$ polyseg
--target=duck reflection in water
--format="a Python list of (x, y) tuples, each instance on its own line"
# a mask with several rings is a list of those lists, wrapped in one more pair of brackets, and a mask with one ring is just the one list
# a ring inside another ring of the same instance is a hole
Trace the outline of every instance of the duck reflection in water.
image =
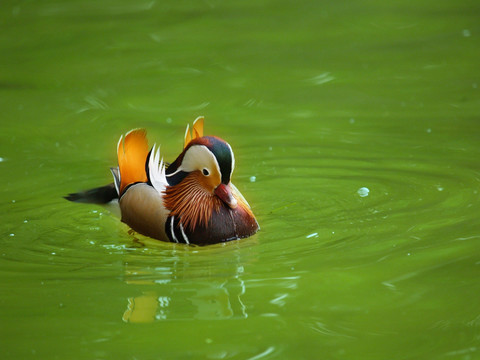
[[(147, 257), (133, 254), (125, 262), (125, 282), (137, 288), (137, 295), (128, 298), (127, 307), (122, 317), (123, 321), (134, 323), (147, 323), (156, 321), (197, 319), (208, 320), (234, 318), (247, 318), (247, 312), (241, 298), (245, 293), (245, 286), (241, 277), (243, 273), (245, 259), (240, 259), (239, 246), (249, 246), (242, 242), (233, 242), (228, 244), (206, 248), (195, 248), (179, 245), (174, 245), (168, 250), (161, 251), (161, 257), (155, 257), (156, 264), (152, 264), (151, 254)], [(247, 261), (251, 260), (251, 252)], [(150, 264), (145, 264), (146, 259)]]

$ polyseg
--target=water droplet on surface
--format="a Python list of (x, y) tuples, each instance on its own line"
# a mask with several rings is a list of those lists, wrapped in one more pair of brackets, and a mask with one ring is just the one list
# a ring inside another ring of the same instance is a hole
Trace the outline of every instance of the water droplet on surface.
[(361, 187), (357, 192), (360, 197), (367, 197), (369, 194), (370, 189), (369, 191), (369, 189), (365, 187)]
[(462, 35), (465, 37), (469, 37), (471, 36), (471, 32), (467, 29), (465, 29), (462, 31)]
[(256, 180), (256, 176), (251, 176), (250, 178), (250, 182), (255, 182)]

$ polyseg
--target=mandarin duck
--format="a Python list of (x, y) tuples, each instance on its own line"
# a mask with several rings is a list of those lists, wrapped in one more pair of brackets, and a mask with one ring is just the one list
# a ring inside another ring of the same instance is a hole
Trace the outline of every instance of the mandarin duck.
[(118, 200), (122, 221), (142, 235), (161, 240), (179, 243), (203, 245), (229, 241), (251, 236), (260, 229), (248, 203), (231, 181), (235, 160), (231, 146), (220, 137), (203, 135), (204, 118), (200, 117), (194, 121), (191, 133), (188, 124), (186, 130), (183, 150), (173, 163), (167, 165), (160, 157), (159, 147), (154, 146), (149, 150), (145, 129), (135, 129), (120, 137), (117, 147), (118, 167), (111, 169), (115, 183), (82, 192), (70, 194), (64, 198), (71, 201), (104, 204)]

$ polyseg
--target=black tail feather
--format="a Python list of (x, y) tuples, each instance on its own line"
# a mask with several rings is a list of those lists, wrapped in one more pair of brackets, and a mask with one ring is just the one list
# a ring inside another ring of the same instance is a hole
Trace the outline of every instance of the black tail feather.
[(112, 183), (105, 186), (99, 187), (84, 191), (69, 194), (63, 197), (70, 201), (82, 203), (105, 204), (115, 199), (118, 199), (118, 195), (113, 183)]

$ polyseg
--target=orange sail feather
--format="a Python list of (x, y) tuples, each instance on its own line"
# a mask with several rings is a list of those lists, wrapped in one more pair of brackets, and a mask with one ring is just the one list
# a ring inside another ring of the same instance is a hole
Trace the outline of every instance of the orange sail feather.
[(184, 147), (185, 149), (190, 142), (190, 141), (204, 136), (203, 135), (204, 131), (203, 132), (204, 124), (204, 117), (202, 116), (198, 116), (193, 123), (192, 131), (190, 133), (190, 129), (188, 123), (186, 130), (184, 140)]
[(199, 117), (197, 117), (195, 121), (193, 123), (193, 134), (192, 138), (194, 139), (196, 138), (203, 137), (204, 119), (203, 115)]
[(124, 139), (121, 137), (118, 144), (117, 152), (121, 183), (120, 186), (120, 194), (130, 184), (138, 182), (147, 182), (148, 179), (146, 174), (145, 165), (149, 150), (148, 149), (148, 142), (146, 138), (146, 131), (143, 129), (134, 129), (126, 134)]

